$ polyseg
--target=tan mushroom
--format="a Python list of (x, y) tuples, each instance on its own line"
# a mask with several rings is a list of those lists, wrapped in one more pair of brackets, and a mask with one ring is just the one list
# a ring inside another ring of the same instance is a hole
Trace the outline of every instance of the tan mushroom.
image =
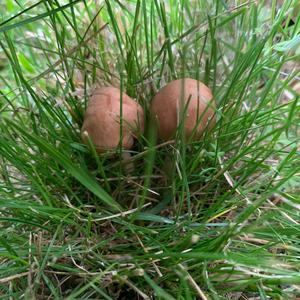
[(121, 137), (121, 120), (122, 122), (122, 148), (127, 150), (132, 148), (134, 142), (134, 138), (144, 132), (144, 115), (142, 107), (125, 93), (122, 94), (122, 120), (120, 109), (121, 93), (119, 89), (112, 87), (103, 87), (95, 90), (92, 94), (85, 113), (83, 125), (81, 131), (81, 136), (84, 142), (87, 142), (87, 137), (89, 137), (99, 153), (115, 149), (119, 146)]
[(193, 139), (199, 139), (207, 126), (212, 127), (215, 123), (215, 103), (210, 89), (205, 85), (199, 81), (189, 78), (185, 78), (170, 82), (158, 92), (152, 100), (150, 110), (156, 121), (158, 128), (158, 136), (163, 140), (168, 140), (173, 138), (180, 123), (183, 117), (184, 127), (184, 134), (187, 139), (193, 137)]

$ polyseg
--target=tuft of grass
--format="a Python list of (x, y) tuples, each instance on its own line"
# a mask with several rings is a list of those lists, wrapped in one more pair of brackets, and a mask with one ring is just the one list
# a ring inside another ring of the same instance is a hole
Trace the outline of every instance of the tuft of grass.
[[(299, 54), (300, 18), (297, 0), (287, 0), (280, 7), (276, 1), (159, 1), (132, 0), (128, 1), (19, 1), (5, 0), (0, 3), (0, 260), (0, 299), (7, 299), (224, 299), (291, 299), (299, 297), (300, 152), (299, 143), (300, 108), (299, 101)], [(98, 156), (91, 145), (83, 145), (79, 134), (87, 101), (93, 87), (113, 85), (135, 98), (144, 108), (148, 125), (144, 135), (135, 142), (130, 161), (135, 168), (128, 173), (123, 161), (105, 154)], [(212, 89), (217, 105), (217, 123), (212, 132), (206, 132), (201, 140), (185, 144), (179, 129), (175, 139), (167, 142), (157, 140), (148, 110), (152, 97), (167, 82), (182, 77), (190, 77), (203, 81)]]

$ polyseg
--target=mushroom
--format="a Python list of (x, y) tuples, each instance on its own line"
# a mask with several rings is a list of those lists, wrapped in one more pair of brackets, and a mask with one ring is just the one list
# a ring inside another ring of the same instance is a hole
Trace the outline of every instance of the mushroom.
[(181, 124), (181, 119), (183, 122), (184, 136), (188, 139), (199, 139), (208, 125), (210, 129), (215, 123), (215, 103), (210, 89), (205, 85), (199, 81), (189, 78), (185, 78), (183, 79), (175, 80), (169, 83), (165, 86), (156, 94), (151, 103), (150, 110), (156, 122), (158, 129), (158, 137), (165, 141), (173, 138), (179, 125)]
[[(144, 132), (144, 115), (142, 107), (125, 93), (122, 93), (122, 119), (120, 110), (121, 102), (121, 92), (119, 89), (112, 87), (104, 87), (100, 88), (97, 88), (92, 94), (85, 113), (83, 125), (81, 131), (82, 141), (87, 142), (87, 137), (89, 137), (98, 153), (116, 149), (121, 144), (123, 149), (130, 150), (134, 143), (134, 138), (139, 134)], [(122, 136), (121, 133), (121, 120), (122, 122)]]

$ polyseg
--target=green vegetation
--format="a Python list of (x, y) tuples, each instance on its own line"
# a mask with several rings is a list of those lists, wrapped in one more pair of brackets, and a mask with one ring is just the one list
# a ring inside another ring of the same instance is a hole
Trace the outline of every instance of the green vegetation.
[[(181, 1), (139, 0), (134, 1), (60, 0), (1, 0), (0, 8), (0, 299), (249, 299), (292, 299), (300, 296), (300, 150), (299, 143), (300, 107), (299, 103), (300, 57), (300, 15), (297, 11), (298, 0), (286, 0), (279, 10), (276, 1)], [(81, 143), (79, 133), (88, 96), (94, 87), (110, 84), (119, 87), (141, 104), (147, 113), (152, 96), (167, 82), (182, 77), (200, 79), (212, 89), (217, 103), (217, 124), (212, 133), (205, 134), (202, 140), (187, 146), (180, 138), (166, 143), (156, 143), (152, 127), (148, 126), (145, 135), (137, 141), (131, 154), (134, 167), (129, 173), (120, 156), (96, 155), (92, 148)]]

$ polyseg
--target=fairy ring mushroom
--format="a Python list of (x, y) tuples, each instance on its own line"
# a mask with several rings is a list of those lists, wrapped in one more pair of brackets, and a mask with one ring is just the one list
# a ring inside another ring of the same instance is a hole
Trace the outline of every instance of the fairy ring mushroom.
[(158, 131), (158, 137), (165, 141), (172, 139), (175, 135), (178, 127), (183, 120), (183, 131), (185, 139), (190, 140), (188, 139), (196, 140), (201, 138), (206, 128), (211, 129), (216, 122), (215, 117), (215, 102), (213, 98), (211, 90), (201, 82), (190, 78), (184, 78), (182, 79), (174, 80), (162, 88), (153, 98), (150, 107), (151, 113), (156, 123)]
[[(144, 131), (144, 113), (142, 107), (135, 101), (117, 88), (113, 87), (102, 87), (94, 90), (90, 98), (84, 117), (84, 121), (81, 130), (81, 138), (86, 144), (88, 138), (90, 139), (98, 153), (102, 153), (108, 151), (112, 151), (116, 149), (120, 146), (125, 150), (128, 150), (132, 148), (134, 144), (134, 139)], [(121, 97), (122, 99), (122, 108), (121, 105)]]

